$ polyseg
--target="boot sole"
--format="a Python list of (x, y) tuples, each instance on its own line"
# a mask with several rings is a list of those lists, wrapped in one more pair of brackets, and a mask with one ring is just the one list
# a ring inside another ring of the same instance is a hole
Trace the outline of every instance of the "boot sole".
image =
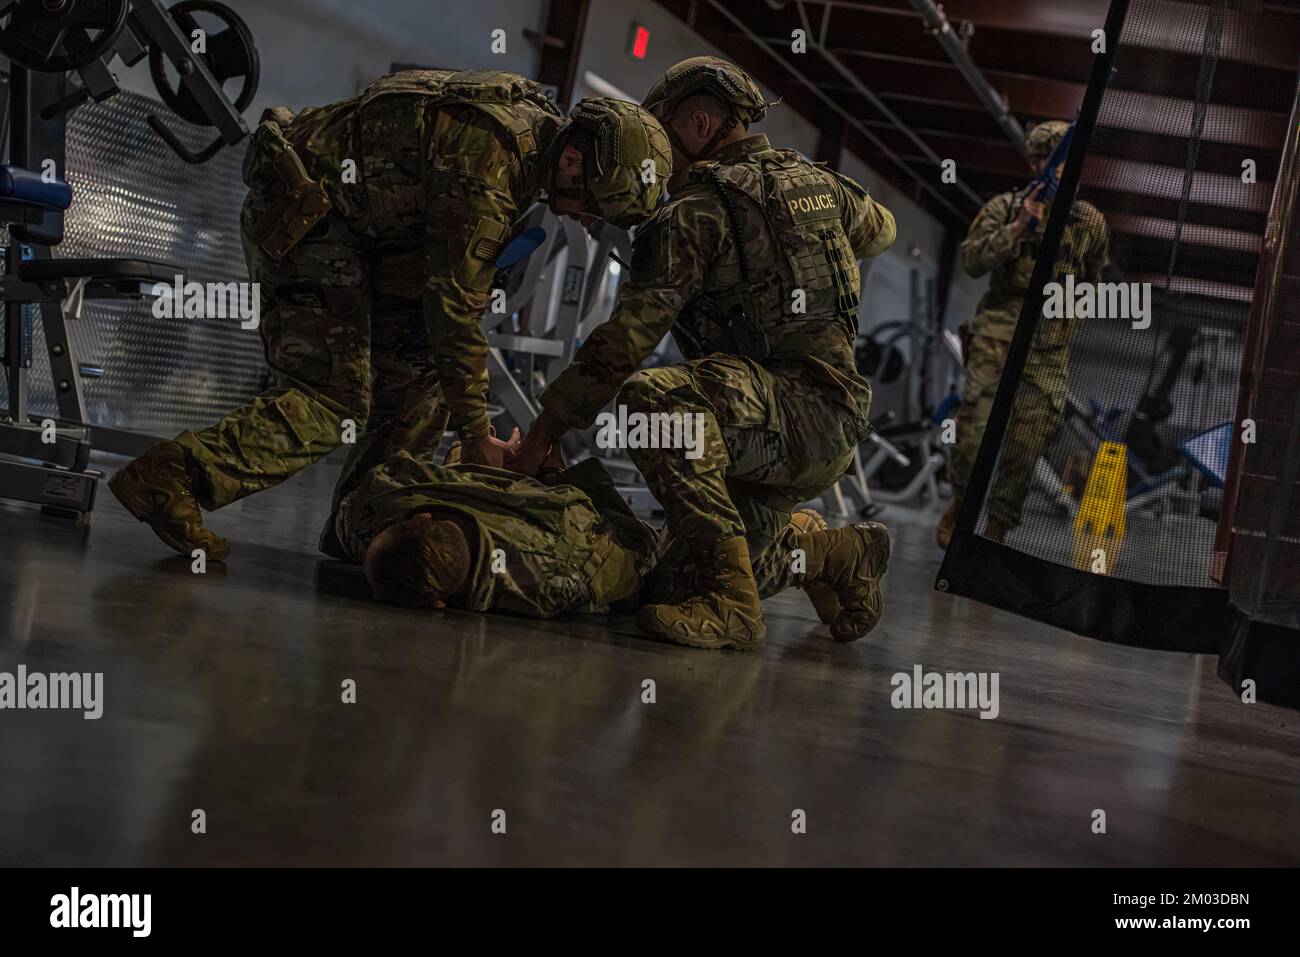
[(725, 635), (714, 638), (692, 635), (680, 636), (661, 626), (656, 619), (643, 608), (637, 617), (638, 625), (643, 634), (660, 641), (703, 650), (729, 650), (748, 652), (760, 650), (765, 644), (765, 625), (755, 639), (743, 639)]

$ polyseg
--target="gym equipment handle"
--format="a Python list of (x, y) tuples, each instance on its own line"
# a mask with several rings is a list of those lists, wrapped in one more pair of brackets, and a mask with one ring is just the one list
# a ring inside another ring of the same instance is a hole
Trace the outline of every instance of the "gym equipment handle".
[(179, 157), (187, 163), (193, 165), (201, 165), (213, 158), (225, 145), (224, 139), (219, 136), (205, 148), (196, 153), (183, 144), (169, 128), (155, 115), (150, 114), (147, 119), (148, 124)]

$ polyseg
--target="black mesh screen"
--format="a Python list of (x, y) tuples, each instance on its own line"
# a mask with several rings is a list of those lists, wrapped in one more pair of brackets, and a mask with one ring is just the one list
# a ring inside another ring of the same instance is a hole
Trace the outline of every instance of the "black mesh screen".
[[(1299, 411), (1295, 370), (1300, 364), (1295, 243), (1280, 238), (1295, 233), (1293, 151), (1300, 16), (1257, 0), (1208, 0), (1202, 3), (1115, 0), (1106, 27), (1113, 48), (1099, 55), (958, 526), (938, 585), (1086, 634), (1151, 647), (1217, 652), (1233, 620), (1227, 595), (1251, 614), (1264, 611), (1294, 628), (1300, 565), (1300, 502), (1295, 496)], [(1080, 226), (1101, 214), (1110, 258), (1100, 277), (1077, 275)], [(1256, 284), (1268, 281), (1268, 307), (1261, 313)], [(1090, 303), (1080, 284), (1097, 278)]]

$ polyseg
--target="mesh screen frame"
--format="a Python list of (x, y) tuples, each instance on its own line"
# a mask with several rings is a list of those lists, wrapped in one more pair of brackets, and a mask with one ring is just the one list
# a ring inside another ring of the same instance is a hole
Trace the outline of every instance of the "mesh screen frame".
[[(1217, 654), (1232, 635), (1241, 631), (1243, 615), (1231, 605), (1229, 589), (1215, 582), (1214, 524), (1207, 524), (1196, 546), (1194, 573), (1178, 576), (1156, 568), (1154, 574), (1121, 577), (1096, 574), (1046, 556), (1043, 549), (1025, 548), (1024, 535), (1003, 544), (986, 537), (988, 493), (1000, 467), (1000, 450), (1017, 397), (1018, 377), (1028, 358), (1041, 311), (1044, 286), (1052, 279), (1067, 217), (1055, 214), (1049, 220), (987, 428), (952, 539), (936, 582), (937, 589), (968, 597), (1086, 636), (1152, 649)], [(1121, 37), (1096, 59), (1056, 203), (1072, 204), (1078, 196), (1114, 66), (1126, 47), (1122, 39), (1131, 11), (1153, 0), (1113, 0), (1105, 27), (1107, 37)], [(1206, 305), (1180, 295), (1192, 322), (1203, 322)], [(1236, 380), (1220, 391), (1231, 397), (1220, 404), (1235, 413)], [(1235, 2), (1224, 5), (1238, 12), (1248, 4)], [(1243, 333), (1247, 316), (1244, 305), (1239, 313)], [(1292, 658), (1300, 666), (1300, 654)]]

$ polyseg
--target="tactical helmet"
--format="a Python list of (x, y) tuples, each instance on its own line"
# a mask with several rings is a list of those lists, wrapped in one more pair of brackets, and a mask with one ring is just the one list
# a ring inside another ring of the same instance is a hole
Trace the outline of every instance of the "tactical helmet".
[(671, 119), (678, 103), (690, 95), (709, 92), (731, 106), (740, 123), (748, 126), (759, 121), (765, 116), (768, 106), (757, 83), (744, 71), (728, 61), (713, 56), (700, 56), (686, 59), (672, 66), (644, 97), (642, 105), (664, 123)]
[[(672, 171), (671, 146), (663, 129), (651, 113), (634, 104), (610, 98), (584, 98), (573, 107), (548, 152), (546, 161), (548, 194), (582, 199), (590, 211), (616, 226), (627, 229), (646, 219), (660, 203)], [(582, 138), (584, 187), (576, 190), (557, 188), (554, 182), (560, 154), (576, 132), (590, 134)], [(653, 172), (643, 164), (648, 160), (652, 163)]]
[(1069, 127), (1069, 123), (1062, 121), (1044, 121), (1034, 126), (1027, 135), (1026, 142), (1026, 151), (1030, 159), (1036, 163), (1041, 162), (1049, 157), (1061, 141)]

